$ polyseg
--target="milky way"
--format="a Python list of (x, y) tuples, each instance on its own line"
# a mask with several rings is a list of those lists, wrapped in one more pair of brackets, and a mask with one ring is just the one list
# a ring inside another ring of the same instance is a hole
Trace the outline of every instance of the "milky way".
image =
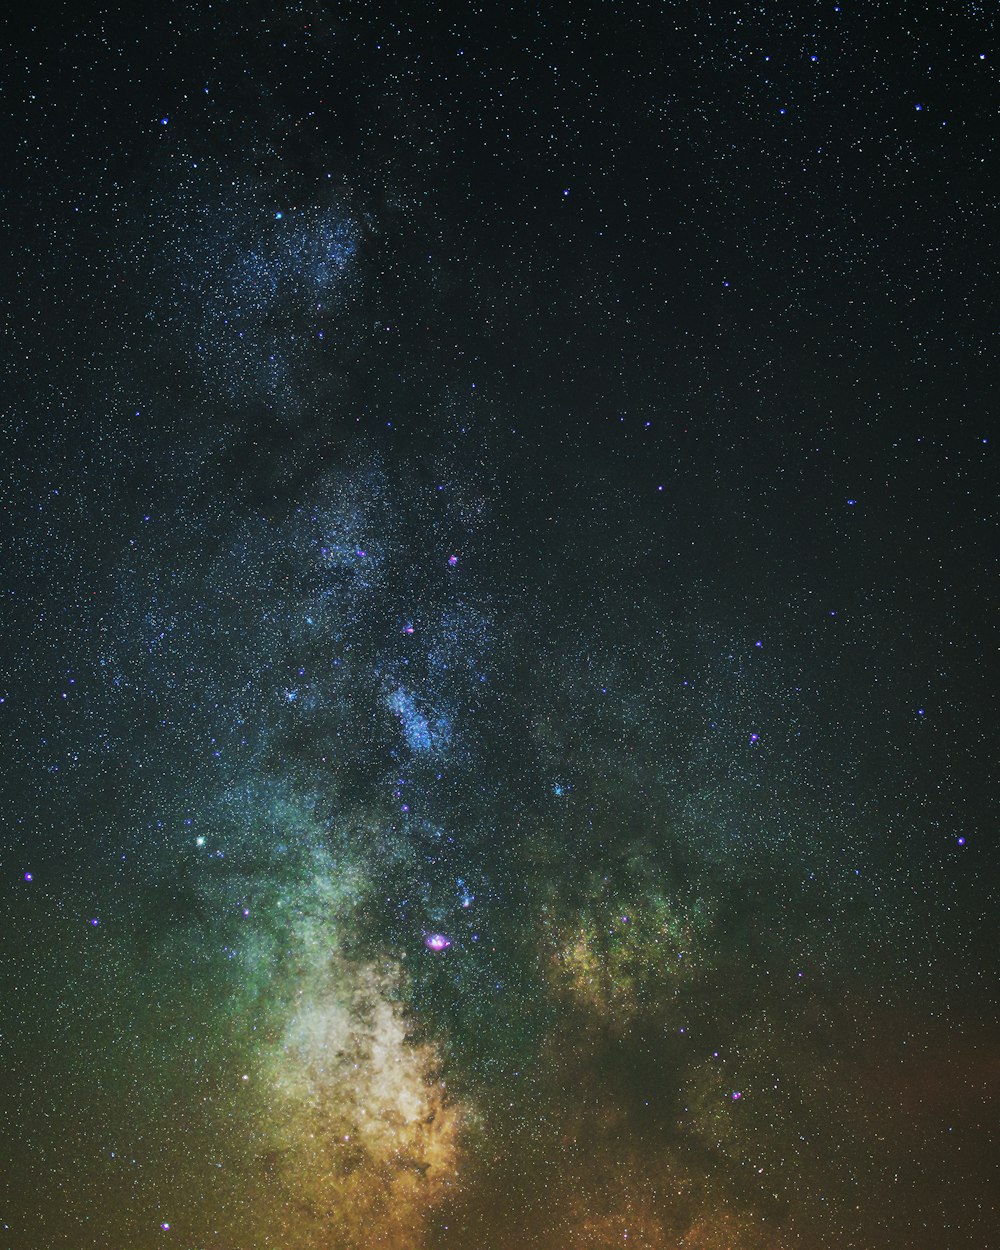
[(996, 1221), (987, 1099), (1000, 1067), (995, 1028), (992, 680), (996, 484), (989, 427), (989, 173), (993, 22), (971, 5), (905, 21), (820, 6), (792, 14), (677, 10), (387, 16), (369, 4), (22, 15), (6, 51), (12, 234), (0, 709), (6, 742), (3, 773), (0, 1244), (10, 1250), (368, 1250), (572, 1250), (631, 1246), (665, 1250), (956, 1250), (989, 1245)]

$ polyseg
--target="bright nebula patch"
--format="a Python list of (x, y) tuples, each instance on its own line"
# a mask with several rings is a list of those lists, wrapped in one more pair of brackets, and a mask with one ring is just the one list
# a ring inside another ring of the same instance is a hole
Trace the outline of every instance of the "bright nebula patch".
[(439, 753), (448, 746), (451, 735), (451, 724), (446, 716), (432, 713), (422, 705), (414, 693), (404, 688), (399, 688), (391, 693), (387, 701), (389, 707), (397, 717), (409, 750), (415, 754)]

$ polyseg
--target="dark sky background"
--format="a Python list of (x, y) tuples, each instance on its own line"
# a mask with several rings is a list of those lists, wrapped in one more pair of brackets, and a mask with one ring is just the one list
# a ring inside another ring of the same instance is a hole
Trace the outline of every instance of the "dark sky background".
[(902, 5), (868, 4), (330, 5), (26, 5), (4, 26), (0, 179), (6, 237), (0, 268), (4, 328), (0, 852), (0, 1250), (607, 1250), (960, 1250), (996, 1246), (997, 918), (997, 495), (995, 419), (997, 29), (991, 4)]

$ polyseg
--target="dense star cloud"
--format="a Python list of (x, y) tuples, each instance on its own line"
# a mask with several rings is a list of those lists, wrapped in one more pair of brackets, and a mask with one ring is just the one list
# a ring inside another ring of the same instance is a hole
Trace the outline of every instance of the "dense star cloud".
[(988, 242), (997, 228), (992, 152), (995, 20), (979, 6), (945, 5), (911, 18), (835, 4), (739, 12), (719, 5), (397, 13), (348, 4), (21, 12), (4, 43), (7, 325), (0, 724), (3, 728), (0, 1001), (0, 1246), (15, 1250), (434, 1250), (610, 1250), (957, 1250), (990, 1245), (997, 1221), (991, 1095), (1000, 1066), (996, 1028), (994, 671), (997, 556)]

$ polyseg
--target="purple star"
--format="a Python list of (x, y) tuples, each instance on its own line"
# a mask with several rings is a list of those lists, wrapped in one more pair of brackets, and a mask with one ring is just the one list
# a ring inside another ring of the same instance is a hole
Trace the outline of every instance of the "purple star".
[(451, 946), (451, 941), (446, 935), (439, 933), (431, 933), (425, 939), (425, 946), (430, 950), (434, 952), (442, 952)]

